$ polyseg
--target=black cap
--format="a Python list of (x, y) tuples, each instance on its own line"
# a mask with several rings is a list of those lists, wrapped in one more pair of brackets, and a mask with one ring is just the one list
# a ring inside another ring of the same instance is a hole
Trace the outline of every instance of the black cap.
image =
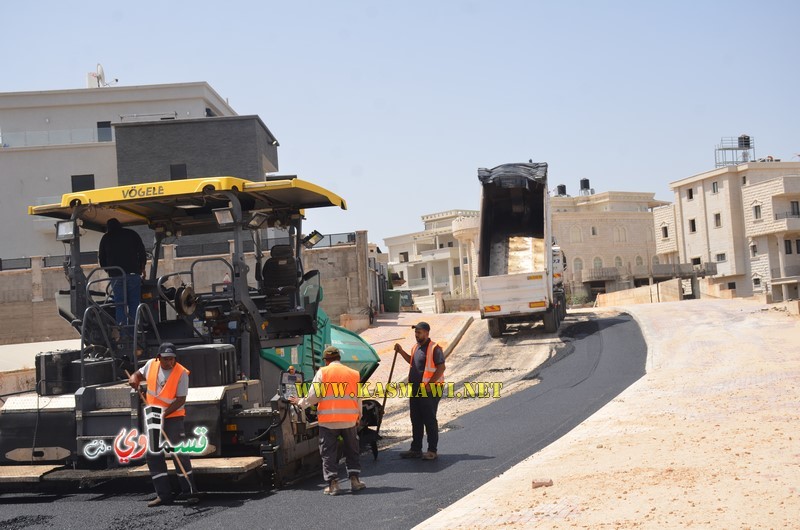
[(174, 344), (167, 342), (160, 344), (158, 355), (162, 357), (176, 357), (176, 350)]
[(430, 331), (430, 325), (426, 322), (422, 321), (411, 327), (415, 329), (420, 329), (428, 331)]

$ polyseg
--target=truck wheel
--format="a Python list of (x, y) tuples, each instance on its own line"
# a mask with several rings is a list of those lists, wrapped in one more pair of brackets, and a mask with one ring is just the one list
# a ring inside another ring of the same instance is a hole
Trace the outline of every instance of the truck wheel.
[(559, 296), (559, 307), (560, 311), (559, 320), (562, 321), (566, 318), (567, 314), (567, 303), (565, 294), (561, 293)]
[(544, 329), (546, 333), (556, 333), (558, 329), (559, 322), (558, 317), (558, 310), (555, 308), (551, 308), (545, 312), (543, 317)]
[(491, 318), (487, 320), (488, 325), (489, 335), (493, 338), (497, 338), (501, 337), (502, 333), (502, 329), (503, 327), (500, 320), (495, 318)]

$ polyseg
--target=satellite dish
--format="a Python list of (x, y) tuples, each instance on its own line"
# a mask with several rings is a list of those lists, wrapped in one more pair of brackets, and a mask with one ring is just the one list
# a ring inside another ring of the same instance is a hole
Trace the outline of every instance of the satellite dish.
[(104, 69), (100, 63), (99, 64), (98, 62), (96, 71), (97, 77), (98, 87), (102, 87), (107, 86), (105, 79)]

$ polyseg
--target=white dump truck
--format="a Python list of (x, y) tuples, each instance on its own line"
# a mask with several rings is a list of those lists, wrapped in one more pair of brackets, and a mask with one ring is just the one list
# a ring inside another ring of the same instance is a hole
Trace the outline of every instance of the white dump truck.
[(508, 324), (543, 320), (545, 333), (555, 333), (566, 314), (566, 298), (563, 287), (564, 256), (560, 248), (553, 244), (546, 163), (512, 163), (498, 166), (492, 169), (479, 168), (478, 175), (482, 188), (478, 276), (477, 283), (481, 317), (487, 320), (491, 337), (500, 337)]

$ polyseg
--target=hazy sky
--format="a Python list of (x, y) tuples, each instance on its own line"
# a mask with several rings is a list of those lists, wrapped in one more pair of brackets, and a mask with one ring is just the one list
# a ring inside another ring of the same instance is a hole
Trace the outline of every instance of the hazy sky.
[(126, 86), (206, 80), (240, 114), (258, 114), (280, 141), (279, 169), (327, 187), (347, 199), (350, 211), (310, 211), (307, 226), (328, 233), (367, 229), (371, 240), (422, 230), (420, 215), (451, 209), (478, 209), (477, 168), (529, 160), (549, 162), (551, 189), (562, 182), (574, 196), (580, 178), (589, 178), (595, 191), (647, 191), (664, 200), (673, 200), (667, 183), (714, 168), (714, 148), (722, 138), (747, 133), (755, 139), (756, 155), (800, 161), (800, 64), (800, 3), (796, 1), (504, 1), (290, 1), (218, 2), (165, 0), (129, 2), (5, 2), (0, 15), (0, 92), (85, 88), (87, 74), (102, 62), (107, 76)]

